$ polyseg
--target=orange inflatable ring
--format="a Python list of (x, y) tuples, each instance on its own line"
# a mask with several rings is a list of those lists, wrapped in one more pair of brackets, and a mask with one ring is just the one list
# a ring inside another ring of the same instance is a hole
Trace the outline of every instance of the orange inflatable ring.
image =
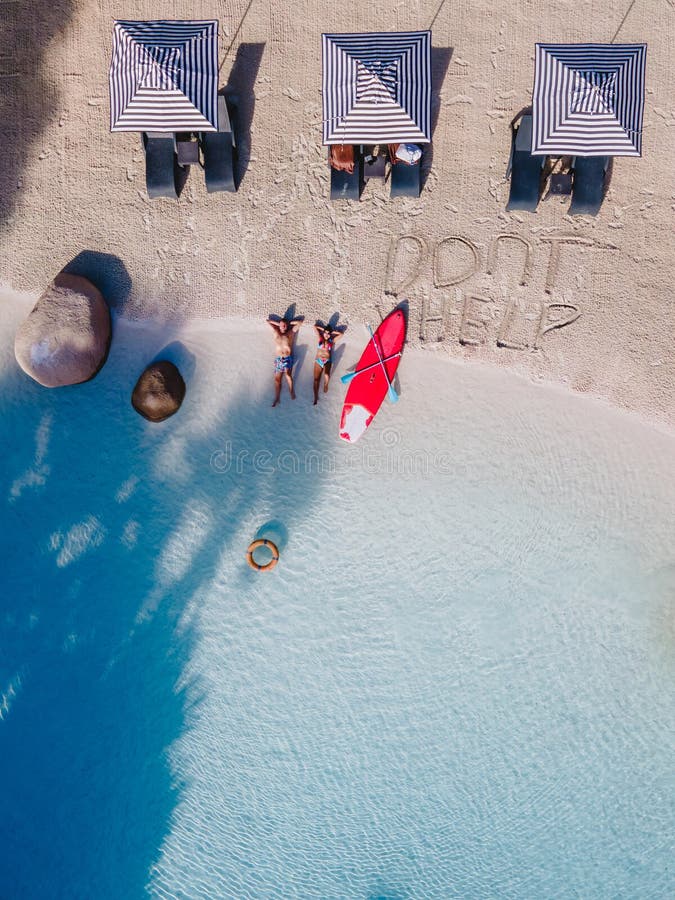
[[(246, 558), (250, 567), (258, 571), (269, 571), (275, 567), (279, 560), (279, 552), (277, 547), (272, 541), (265, 539), (257, 539), (252, 542), (247, 549)], [(272, 557), (267, 564), (263, 565), (256, 562), (253, 556), (254, 551), (261, 546), (266, 546), (272, 551)]]

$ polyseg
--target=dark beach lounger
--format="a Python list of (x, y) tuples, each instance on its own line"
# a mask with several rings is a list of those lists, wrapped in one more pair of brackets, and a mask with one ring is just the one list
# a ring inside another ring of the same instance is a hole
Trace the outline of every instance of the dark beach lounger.
[[(338, 169), (330, 165), (331, 184), (330, 189), (330, 200), (359, 200), (363, 184), (363, 157), (356, 146), (354, 149), (354, 163), (353, 172), (351, 173), (342, 169)], [(329, 165), (331, 158), (331, 153), (329, 149)]]
[(511, 160), (509, 166), (511, 184), (507, 210), (522, 210), (534, 212), (540, 199), (541, 189), (541, 178), (546, 156), (535, 156), (531, 155), (532, 135), (532, 115), (524, 115), (512, 138)]
[(200, 141), (202, 147), (206, 187), (208, 192), (236, 192), (236, 187), (234, 176), (234, 164), (236, 157), (236, 141), (232, 121), (235, 112), (234, 105), (228, 110), (228, 103), (223, 95), (218, 95), (218, 132), (201, 132)]
[(350, 174), (344, 171), (339, 171), (331, 168), (331, 191), (330, 196), (331, 200), (338, 200), (345, 199), (360, 200), (362, 178), (360, 161), (358, 159), (355, 164), (354, 172)]
[(167, 197), (176, 199), (178, 195), (177, 186), (177, 171), (178, 165), (175, 150), (174, 134), (168, 133), (162, 133), (142, 132), (142, 141), (145, 154), (146, 168), (146, 183), (147, 193), (150, 198)]
[(393, 197), (401, 196), (419, 198), (421, 190), (421, 159), (412, 166), (400, 160), (391, 164), (390, 189), (390, 196)]
[(597, 215), (602, 204), (604, 193), (606, 173), (610, 162), (610, 157), (577, 157), (574, 162), (573, 173), (572, 198), (569, 210), (569, 214), (580, 214)]

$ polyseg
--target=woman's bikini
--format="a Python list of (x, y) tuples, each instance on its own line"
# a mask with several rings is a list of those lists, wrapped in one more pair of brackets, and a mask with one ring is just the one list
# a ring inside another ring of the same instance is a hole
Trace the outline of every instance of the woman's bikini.
[(326, 366), (325, 365), (331, 362), (332, 352), (334, 345), (333, 339), (329, 338), (328, 340), (320, 339), (318, 344), (318, 348), (325, 348), (329, 353), (328, 357), (324, 359), (317, 355), (314, 362), (322, 369)]

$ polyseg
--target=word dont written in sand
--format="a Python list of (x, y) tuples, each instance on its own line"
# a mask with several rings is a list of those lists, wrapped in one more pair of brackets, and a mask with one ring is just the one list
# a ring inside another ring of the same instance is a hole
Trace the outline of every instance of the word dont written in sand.
[[(484, 265), (479, 248), (468, 238), (460, 235), (449, 235), (433, 243), (414, 235), (406, 235), (392, 239), (387, 260), (385, 293), (393, 296), (410, 295), (411, 288), (420, 287), (421, 307), (419, 319), (420, 339), (442, 341), (451, 336), (467, 347), (487, 344), (492, 333), (496, 346), (516, 350), (540, 349), (544, 335), (573, 323), (581, 316), (581, 307), (576, 303), (554, 300), (553, 295), (558, 281), (562, 249), (567, 254), (591, 249), (616, 250), (613, 246), (600, 245), (594, 240), (573, 235), (552, 235), (538, 238), (547, 257), (542, 270), (544, 299), (526, 302), (521, 298), (510, 298), (505, 304), (499, 301), (499, 313), (495, 314), (496, 299), (489, 290), (458, 289), (475, 276), (496, 276), (501, 247), (519, 251), (521, 259), (517, 272), (518, 284), (522, 287), (530, 285), (535, 267), (535, 249), (532, 243), (518, 234), (504, 233), (493, 238)], [(429, 295), (429, 274), (435, 291), (433, 301)], [(452, 327), (451, 319), (459, 317), (459, 328)], [(452, 287), (452, 294), (443, 291)]]

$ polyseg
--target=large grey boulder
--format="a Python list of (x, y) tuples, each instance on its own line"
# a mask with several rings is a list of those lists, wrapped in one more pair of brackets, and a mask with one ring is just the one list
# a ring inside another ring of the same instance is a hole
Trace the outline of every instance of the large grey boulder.
[(15, 356), (20, 366), (31, 378), (47, 388), (83, 383), (95, 376), (106, 360), (111, 340), (111, 318), (109, 309), (100, 291), (87, 278), (60, 272), (38, 300), (35, 306), (18, 330), (15, 339)]
[(141, 375), (132, 393), (132, 404), (137, 412), (149, 420), (155, 422), (160, 422), (174, 414), (179, 408), (184, 398), (186, 391), (185, 383), (177, 367), (168, 360), (160, 360), (149, 365)]

